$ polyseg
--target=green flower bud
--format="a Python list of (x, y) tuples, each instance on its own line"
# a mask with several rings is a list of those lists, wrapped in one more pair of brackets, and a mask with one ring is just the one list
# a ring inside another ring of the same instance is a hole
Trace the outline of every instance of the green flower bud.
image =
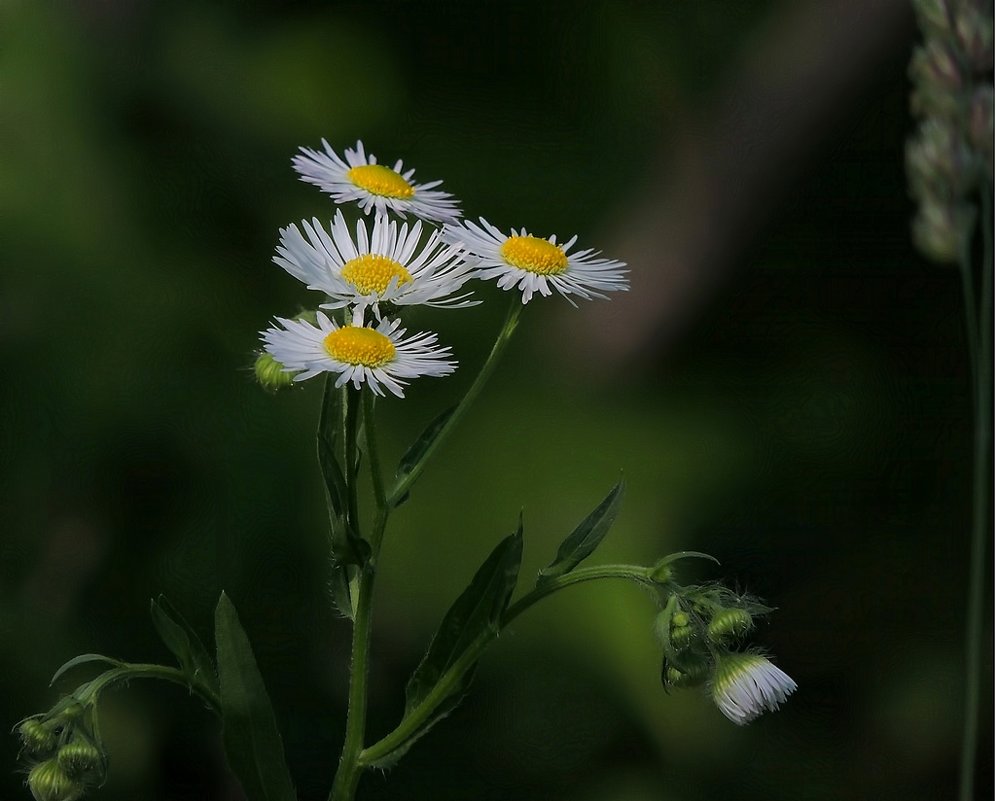
[(21, 738), (25, 752), (31, 756), (38, 757), (45, 757), (50, 755), (55, 749), (57, 745), (57, 736), (53, 730), (36, 719), (32, 718), (23, 722), (18, 728), (18, 733)]
[(690, 620), (688, 614), (684, 612), (677, 612), (672, 617), (671, 621), (672, 627), (677, 628), (688, 627)]
[(963, 53), (971, 69), (977, 74), (984, 75), (992, 72), (994, 55), (994, 38), (992, 6), (990, 4), (988, 14), (972, 3), (962, 3), (955, 16), (955, 35), (960, 49)]
[(909, 76), (915, 87), (911, 99), (911, 111), (918, 116), (938, 115), (950, 118), (958, 113), (961, 102), (959, 94), (964, 88), (960, 66), (956, 57), (948, 45), (937, 40), (931, 40), (924, 46), (915, 49), (909, 67)]
[(672, 628), (671, 633), (671, 643), (674, 648), (681, 650), (687, 647), (693, 638), (694, 630), (691, 626), (686, 625), (680, 627)]
[(48, 760), (34, 766), (29, 773), (26, 783), (31, 791), (35, 801), (76, 801), (83, 793), (84, 788), (82, 784), (67, 775), (55, 760)]
[(975, 222), (975, 209), (967, 204), (951, 204), (935, 201), (929, 201), (921, 204), (917, 214), (913, 221), (913, 239), (916, 246), (927, 258), (939, 262), (956, 262), (972, 233)]
[(269, 392), (274, 392), (289, 386), (293, 383), (294, 372), (285, 372), (284, 365), (276, 360), (269, 353), (263, 352), (257, 359), (254, 366), (255, 376), (260, 385)]
[(59, 749), (57, 756), (58, 764), (68, 776), (79, 779), (89, 774), (101, 774), (103, 771), (104, 757), (100, 750), (86, 740), (76, 740), (65, 745)]
[(667, 584), (673, 577), (673, 571), (666, 558), (658, 563), (650, 572), (650, 580), (658, 584)]
[(709, 665), (704, 661), (693, 662), (680, 668), (665, 661), (662, 671), (662, 683), (665, 689), (676, 688), (683, 689), (698, 686), (704, 683), (708, 677), (710, 672)]
[(972, 164), (972, 156), (967, 144), (950, 122), (937, 118), (928, 118), (922, 122), (916, 134), (907, 144), (906, 160), (911, 189), (915, 197), (922, 201), (931, 198), (939, 200), (952, 200), (962, 197), (971, 187), (976, 177)]
[(714, 642), (720, 642), (738, 637), (747, 632), (754, 625), (751, 615), (743, 609), (737, 608), (720, 610), (711, 620), (707, 628), (707, 636)]
[(927, 37), (937, 37), (944, 38), (951, 35), (951, 0), (914, 0), (913, 4), (920, 27)]

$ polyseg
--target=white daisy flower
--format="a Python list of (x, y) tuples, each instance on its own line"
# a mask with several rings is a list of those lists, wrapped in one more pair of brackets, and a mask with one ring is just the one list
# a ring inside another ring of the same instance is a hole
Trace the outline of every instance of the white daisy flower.
[(456, 366), (448, 347), (438, 347), (436, 335), (424, 332), (406, 337), (399, 320), (383, 320), (376, 327), (359, 325), (340, 326), (323, 313), (317, 312), (317, 326), (305, 321), (275, 318), (282, 328), (271, 328), (260, 334), (267, 352), (289, 372), (302, 371), (294, 377), (294, 381), (302, 381), (324, 372), (337, 373), (336, 388), (351, 381), (357, 390), (365, 382), (376, 395), (383, 396), (385, 388), (397, 397), (404, 397), (403, 387), (409, 383), (409, 379), (420, 376), (442, 376), (452, 373)]
[(532, 236), (524, 229), (516, 233), (514, 228), (508, 236), (480, 217), (480, 225), (468, 221), (458, 225), (449, 225), (443, 230), (446, 241), (463, 243), (468, 254), (478, 258), (477, 277), (484, 279), (497, 278), (497, 285), (504, 290), (521, 290), (523, 304), (528, 303), (535, 292), (549, 297), (554, 289), (575, 305), (569, 295), (576, 295), (584, 299), (605, 298), (603, 292), (629, 289), (624, 262), (597, 257), (600, 252), (589, 249), (567, 253), (577, 240), (576, 236), (559, 245), (554, 235), (546, 239)]
[(766, 711), (775, 711), (798, 686), (794, 680), (764, 657), (758, 654), (749, 652), (730, 652), (722, 656), (717, 662), (711, 688), (713, 700), (724, 715), (739, 726), (754, 720)]
[(459, 308), (475, 305), (480, 301), (467, 300), (471, 293), (455, 295), (474, 274), (474, 266), (464, 259), (465, 253), (459, 245), (446, 243), (438, 231), (433, 231), (419, 251), (423, 223), (417, 221), (410, 229), (408, 223), (399, 224), (383, 215), (376, 215), (369, 236), (365, 220), (357, 220), (355, 244), (341, 211), (337, 211), (328, 234), (317, 219), (301, 222), (304, 233), (295, 225), (282, 229), (275, 262), (310, 288), (325, 292), (330, 299), (321, 307), (334, 309), (353, 306), (361, 310), (372, 308), (379, 319), (381, 303)]
[(292, 165), (304, 181), (317, 186), (332, 197), (336, 203), (357, 202), (366, 214), (375, 208), (380, 214), (390, 210), (403, 217), (408, 213), (425, 220), (438, 223), (455, 222), (462, 217), (457, 200), (449, 193), (434, 189), (443, 182), (438, 180), (422, 184), (412, 182), (414, 168), (404, 171), (401, 159), (391, 168), (378, 164), (376, 157), (365, 153), (362, 142), (358, 141), (355, 149), (346, 148), (342, 159), (323, 138), (324, 152), (302, 147), (299, 154), (292, 158)]

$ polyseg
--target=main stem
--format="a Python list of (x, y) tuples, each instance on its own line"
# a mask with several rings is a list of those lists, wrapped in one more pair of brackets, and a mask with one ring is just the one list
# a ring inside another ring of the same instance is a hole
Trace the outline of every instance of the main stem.
[[(363, 769), (359, 761), (365, 735), (367, 700), (367, 683), (371, 630), (372, 604), (374, 589), (376, 564), (389, 512), (386, 502), (377, 444), (373, 394), (365, 388), (362, 392), (363, 425), (376, 509), (376, 515), (370, 538), (371, 552), (370, 562), (361, 569), (357, 585), (351, 654), (351, 671), (345, 739), (338, 769), (329, 797), (329, 801), (353, 801)], [(355, 475), (346, 478), (355, 497)]]
[[(974, 798), (975, 764), (978, 747), (978, 724), (981, 678), (981, 647), (986, 544), (988, 529), (989, 500), (991, 487), (989, 474), (990, 452), (993, 436), (993, 297), (994, 289), (993, 266), (992, 186), (986, 181), (981, 188), (981, 218), (983, 245), (982, 262), (982, 289), (980, 327), (977, 334), (979, 346), (972, 355), (977, 358), (974, 373), (974, 411), (973, 508), (967, 620), (966, 625), (966, 679), (960, 791), (960, 801), (970, 801)], [(970, 320), (975, 319), (974, 309), (969, 310), (966, 296), (966, 312)]]

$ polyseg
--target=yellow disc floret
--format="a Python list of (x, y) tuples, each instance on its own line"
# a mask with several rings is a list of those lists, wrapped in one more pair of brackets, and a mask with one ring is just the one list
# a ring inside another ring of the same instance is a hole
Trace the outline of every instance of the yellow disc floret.
[(373, 194), (389, 198), (408, 199), (414, 196), (415, 190), (409, 182), (397, 172), (384, 166), (375, 164), (352, 167), (345, 175), (355, 185)]
[(324, 339), (323, 344), (328, 354), (334, 359), (342, 363), (373, 368), (381, 367), (393, 361), (396, 350), (390, 339), (378, 331), (364, 327), (347, 326), (330, 332)]
[(380, 296), (385, 292), (392, 280), (396, 278), (398, 288), (414, 280), (406, 268), (399, 263), (385, 256), (370, 254), (366, 254), (345, 262), (341, 272), (342, 278), (364, 295), (375, 293)]
[(559, 246), (541, 238), (530, 236), (511, 236), (501, 245), (500, 254), (507, 263), (517, 268), (541, 275), (556, 275), (564, 273), (568, 268), (568, 260), (563, 250)]

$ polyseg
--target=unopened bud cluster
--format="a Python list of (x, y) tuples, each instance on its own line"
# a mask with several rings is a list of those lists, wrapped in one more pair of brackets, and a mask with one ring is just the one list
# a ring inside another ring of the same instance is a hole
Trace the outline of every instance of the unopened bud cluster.
[(766, 711), (774, 710), (797, 688), (794, 681), (758, 652), (736, 650), (755, 625), (755, 619), (771, 610), (750, 596), (739, 595), (719, 585), (683, 587), (669, 582), (663, 587), (664, 605), (655, 622), (656, 633), (662, 644), (664, 655), (661, 678), (665, 689), (679, 689), (708, 685), (712, 698), (722, 713), (739, 725), (747, 723)]
[(928, 258), (943, 262), (956, 261), (969, 245), (978, 215), (970, 198), (985, 177), (993, 174), (993, 6), (980, 0), (914, 0), (925, 43), (914, 51), (909, 70), (912, 85), (911, 110), (921, 123), (907, 146), (907, 168), (911, 193), (919, 205), (912, 229), (916, 245)]
[(87, 788), (98, 785), (103, 781), (106, 769), (106, 757), (94, 732), (92, 721), (93, 707), (85, 707), (70, 700), (59, 704), (48, 713), (31, 717), (21, 722), (16, 730), (22, 742), (21, 756), (28, 765), (27, 785), (36, 801), (75, 801), (83, 795)]

